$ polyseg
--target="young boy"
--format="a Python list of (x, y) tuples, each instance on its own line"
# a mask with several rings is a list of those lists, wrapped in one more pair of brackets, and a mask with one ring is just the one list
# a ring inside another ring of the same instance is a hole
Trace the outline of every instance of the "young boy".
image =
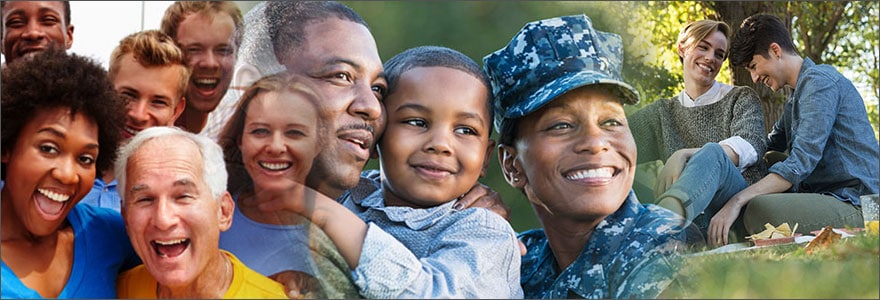
[[(186, 66), (183, 53), (176, 45), (170, 37), (156, 30), (146, 30), (129, 35), (122, 39), (111, 55), (108, 75), (118, 95), (124, 99), (126, 104), (126, 122), (122, 133), (124, 140), (128, 140), (140, 131), (153, 126), (173, 126), (175, 121), (183, 112), (185, 105), (184, 94), (186, 90), (190, 72)], [(121, 200), (116, 190), (117, 183), (113, 176), (112, 170), (105, 170), (103, 178), (96, 178), (92, 191), (81, 201), (90, 205), (109, 208), (120, 211)]]
[(783, 222), (797, 223), (804, 233), (830, 225), (836, 228), (845, 226), (862, 227), (859, 195), (878, 193), (880, 173), (880, 148), (868, 120), (863, 100), (852, 83), (830, 65), (817, 65), (811, 60), (798, 55), (784, 23), (777, 17), (770, 15), (755, 15), (746, 19), (733, 38), (730, 54), (730, 64), (748, 69), (754, 81), (762, 83), (777, 91), (785, 87), (793, 88), (784, 105), (783, 114), (769, 135), (768, 149), (789, 153), (788, 158), (769, 167), (770, 174), (733, 196), (710, 222), (709, 238), (726, 243), (728, 229), (745, 206), (744, 223), (748, 231), (753, 233), (761, 230), (764, 223), (779, 224)]
[[(386, 130), (378, 145), (381, 171), (367, 171), (358, 187), (343, 196), (345, 208), (329, 198), (318, 196), (314, 209), (304, 214), (324, 230), (335, 243), (353, 271), (353, 278), (362, 296), (369, 298), (521, 298), (523, 294), (519, 282), (520, 255), (515, 233), (507, 222), (498, 215), (485, 209), (453, 210), (456, 199), (470, 189), (485, 172), (494, 143), (489, 138), (492, 120), (491, 99), (488, 81), (479, 66), (470, 58), (454, 50), (440, 47), (427, 46), (410, 49), (399, 54), (384, 64), (390, 90), (385, 101), (388, 123)], [(368, 223), (356, 218), (352, 212)]]

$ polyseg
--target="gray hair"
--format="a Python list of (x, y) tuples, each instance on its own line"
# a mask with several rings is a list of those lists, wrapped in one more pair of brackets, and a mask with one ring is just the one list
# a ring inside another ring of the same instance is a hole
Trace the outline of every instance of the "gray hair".
[(150, 140), (162, 138), (179, 137), (192, 141), (198, 148), (203, 159), (204, 169), (204, 179), (210, 189), (214, 199), (219, 199), (226, 190), (227, 176), (222, 150), (218, 144), (209, 138), (191, 133), (176, 127), (156, 126), (143, 130), (136, 135), (125, 145), (120, 148), (114, 172), (118, 187), (117, 191), (124, 200), (125, 196), (126, 171), (129, 158), (145, 143)]

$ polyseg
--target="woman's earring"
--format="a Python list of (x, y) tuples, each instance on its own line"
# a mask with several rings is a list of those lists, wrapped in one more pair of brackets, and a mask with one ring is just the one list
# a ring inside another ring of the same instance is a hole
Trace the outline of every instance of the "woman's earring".
[(514, 177), (513, 180), (515, 182), (519, 182), (520, 179), (518, 177)]

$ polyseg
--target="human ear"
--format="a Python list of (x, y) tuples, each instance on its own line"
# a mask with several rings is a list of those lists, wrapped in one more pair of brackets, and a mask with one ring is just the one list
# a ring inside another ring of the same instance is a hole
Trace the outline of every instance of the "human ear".
[(185, 109), (186, 105), (186, 100), (185, 96), (181, 96), (178, 102), (175, 106), (173, 110), (173, 116), (168, 125), (169, 126), (173, 126), (174, 124), (177, 120), (182, 114), (182, 113)]
[(486, 148), (486, 152), (485, 152), (483, 165), (480, 174), (480, 178), (485, 177), (489, 166), (491, 154), (493, 149), (495, 148), (496, 143), (494, 140), (490, 139), (489, 138), (488, 143)]
[(65, 45), (65, 49), (69, 50), (72, 47), (73, 41), (74, 26), (72, 25), (68, 25), (67, 28), (66, 32), (67, 36), (67, 41)]
[(231, 226), (234, 212), (235, 203), (228, 191), (227, 193), (225, 191), (219, 200), (218, 215), (219, 227), (221, 232), (228, 230)]
[(523, 177), (523, 172), (520, 165), (517, 161), (518, 154), (516, 148), (502, 144), (498, 146), (498, 157), (505, 180), (514, 188), (521, 189), (525, 186), (526, 178)]

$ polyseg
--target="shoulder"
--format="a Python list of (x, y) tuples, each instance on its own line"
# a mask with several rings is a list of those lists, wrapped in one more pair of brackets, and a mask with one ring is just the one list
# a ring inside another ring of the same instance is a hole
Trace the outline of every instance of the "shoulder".
[(117, 293), (119, 298), (156, 298), (155, 289), (157, 284), (155, 280), (147, 270), (143, 264), (122, 273), (121, 273), (117, 279)]
[(669, 243), (682, 242), (684, 239), (684, 219), (668, 210), (652, 204), (640, 204), (639, 211), (635, 221), (635, 225), (633, 231), (633, 238), (639, 241), (641, 244), (659, 246)]
[(88, 228), (87, 234), (97, 234), (98, 231), (103, 232), (110, 232), (125, 233), (124, 228), (124, 223), (120, 213), (108, 208), (98, 207), (86, 204), (76, 204), (69, 214), (68, 217), (76, 233), (84, 228)]
[(236, 258), (233, 254), (223, 251), (229, 257), (233, 267), (234, 274), (232, 283), (223, 298), (286, 298), (284, 291), (284, 287), (279, 283), (249, 268)]

